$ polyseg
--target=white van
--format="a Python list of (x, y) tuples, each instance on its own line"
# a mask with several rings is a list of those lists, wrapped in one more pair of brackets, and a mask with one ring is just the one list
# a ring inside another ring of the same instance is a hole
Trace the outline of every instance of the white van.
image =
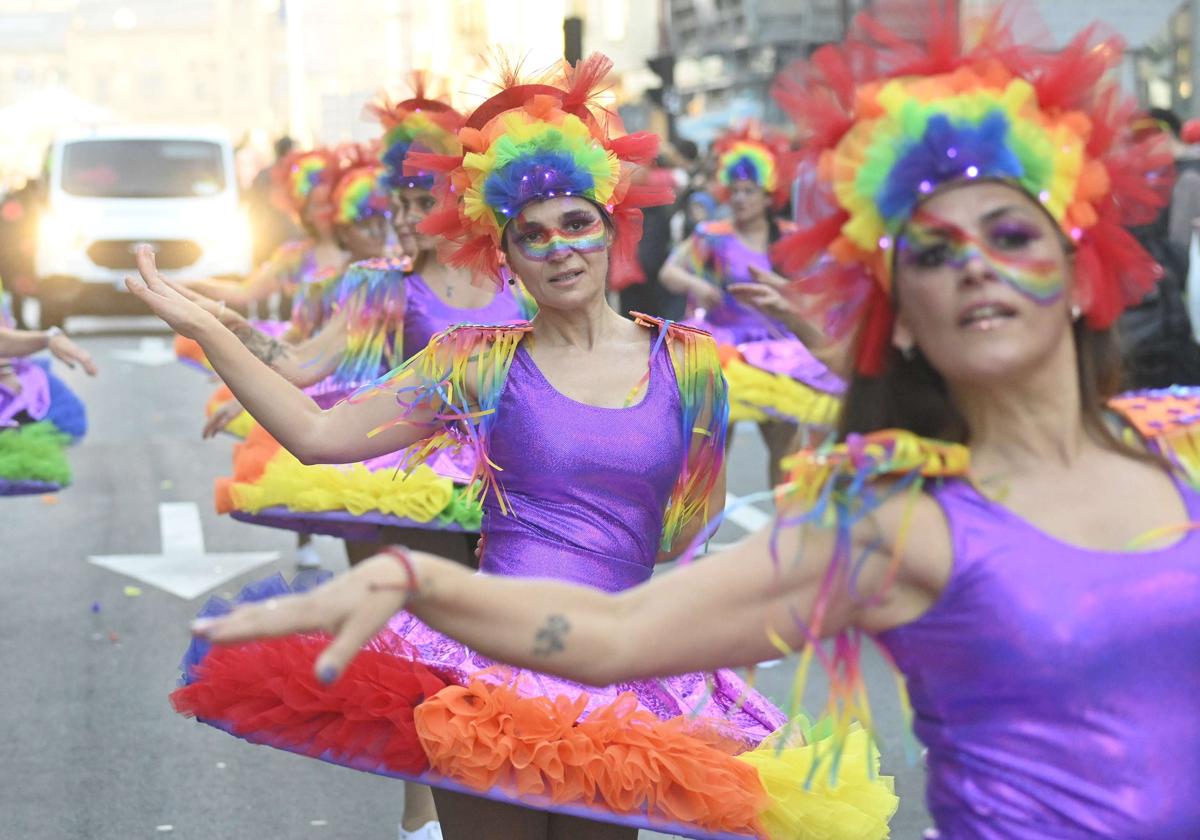
[(251, 268), (250, 228), (239, 199), (232, 144), (219, 130), (116, 127), (97, 128), (56, 138), (48, 154), (44, 204), (40, 210), (35, 266), (43, 327), (60, 324), (68, 315), (139, 311), (140, 305), (124, 288), (122, 279), (134, 270), (134, 248), (143, 242), (155, 247), (158, 266), (164, 275), (180, 279), (245, 276)]

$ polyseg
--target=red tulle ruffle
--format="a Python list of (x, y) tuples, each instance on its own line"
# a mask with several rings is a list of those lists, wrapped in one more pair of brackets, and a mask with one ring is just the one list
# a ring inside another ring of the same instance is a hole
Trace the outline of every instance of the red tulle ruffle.
[(414, 708), (443, 689), (446, 683), (423, 666), (395, 652), (368, 648), (359, 653), (336, 683), (324, 686), (313, 675), (313, 663), (329, 641), (325, 636), (304, 635), (229, 646), (214, 646), (191, 676), (194, 682), (171, 693), (171, 703), (179, 713), (213, 722), (247, 740), (319, 758), (326, 757), (361, 768), (419, 776), (429, 767), (414, 724)]

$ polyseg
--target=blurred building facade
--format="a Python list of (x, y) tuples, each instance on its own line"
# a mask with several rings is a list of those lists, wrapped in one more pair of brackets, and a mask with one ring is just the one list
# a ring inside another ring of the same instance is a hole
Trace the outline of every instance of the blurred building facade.
[(661, 0), (664, 22), (661, 49), (655, 65), (666, 78), (665, 105), (678, 119), (679, 134), (705, 145), (724, 125), (751, 117), (777, 121), (782, 118), (771, 102), (768, 89), (776, 73), (794, 59), (805, 56), (819, 45), (840, 39), (850, 18), (866, 4), (866, 0)]
[(272, 138), (290, 132), (303, 142), (335, 142), (376, 136), (378, 128), (363, 119), (363, 105), (382, 90), (404, 95), (412, 69), (422, 69), (464, 109), (491, 92), (490, 76), (500, 53), (533, 71), (549, 67), (564, 55), (564, 18), (573, 17), (581, 22), (583, 52), (602, 50), (613, 57), (617, 68), (615, 97), (633, 98), (658, 81), (645, 65), (660, 43), (657, 9), (635, 0), (337, 0), (0, 0), (0, 110), (18, 106), (19, 125), (0, 123), (0, 180), (13, 180), (4, 170), (36, 171), (40, 154), (56, 128), (92, 122), (219, 124), (236, 139), (266, 150)]

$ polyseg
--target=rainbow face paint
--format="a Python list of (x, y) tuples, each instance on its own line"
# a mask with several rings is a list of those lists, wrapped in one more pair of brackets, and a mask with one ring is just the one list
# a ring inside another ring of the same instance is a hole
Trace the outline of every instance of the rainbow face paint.
[(1042, 232), (1027, 222), (1000, 220), (990, 227), (987, 241), (976, 237), (956, 225), (927, 212), (917, 212), (913, 217), (898, 244), (904, 265), (926, 270), (944, 267), (963, 269), (975, 258), (981, 259), (998, 279), (1025, 297), (1044, 307), (1062, 298), (1065, 287), (1063, 275), (1056, 260), (1030, 257), (1019, 252), (1030, 242), (1042, 237)]
[(516, 248), (525, 258), (535, 262), (545, 262), (571, 252), (580, 253), (596, 253), (604, 250), (608, 247), (607, 231), (601, 218), (584, 210), (563, 215), (560, 227), (549, 227), (517, 221), (512, 241)]

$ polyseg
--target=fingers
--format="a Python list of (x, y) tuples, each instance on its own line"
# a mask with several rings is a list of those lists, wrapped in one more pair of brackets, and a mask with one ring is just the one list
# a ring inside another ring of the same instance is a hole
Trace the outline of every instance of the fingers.
[(783, 288), (789, 285), (787, 279), (771, 270), (755, 266), (749, 266), (749, 270), (756, 280), (764, 284), (778, 289)]
[(165, 285), (157, 270), (154, 252), (150, 245), (140, 245), (135, 248), (135, 261), (140, 275), (147, 286)]
[(340, 676), (353, 658), (362, 648), (386, 623), (394, 613), (395, 601), (385, 593), (376, 593), (366, 597), (349, 615), (338, 630), (333, 640), (317, 659), (313, 668), (317, 678), (324, 683), (331, 683)]
[(215, 643), (228, 643), (287, 635), (292, 633), (310, 631), (321, 629), (317, 611), (310, 608), (308, 595), (291, 595), (237, 608), (226, 616), (208, 619), (200, 619), (192, 623), (192, 632)]
[(202, 304), (210, 303), (217, 304), (214, 300), (197, 292), (178, 282), (173, 280), (166, 280), (166, 285), (193, 303)]
[(55, 356), (70, 368), (74, 369), (78, 363), (89, 376), (97, 376), (98, 370), (90, 354), (78, 347), (73, 345), (69, 348)]
[(772, 290), (756, 284), (743, 284), (732, 285), (729, 290), (735, 298), (744, 303), (757, 307), (772, 299), (774, 295)]
[(204, 439), (212, 438), (227, 427), (242, 411), (240, 404), (234, 403), (226, 403), (216, 410), (207, 420), (202, 435)]
[(86, 373), (90, 376), (94, 376), (98, 375), (98, 368), (90, 354), (85, 351), (80, 351), (79, 357), (79, 361)]

